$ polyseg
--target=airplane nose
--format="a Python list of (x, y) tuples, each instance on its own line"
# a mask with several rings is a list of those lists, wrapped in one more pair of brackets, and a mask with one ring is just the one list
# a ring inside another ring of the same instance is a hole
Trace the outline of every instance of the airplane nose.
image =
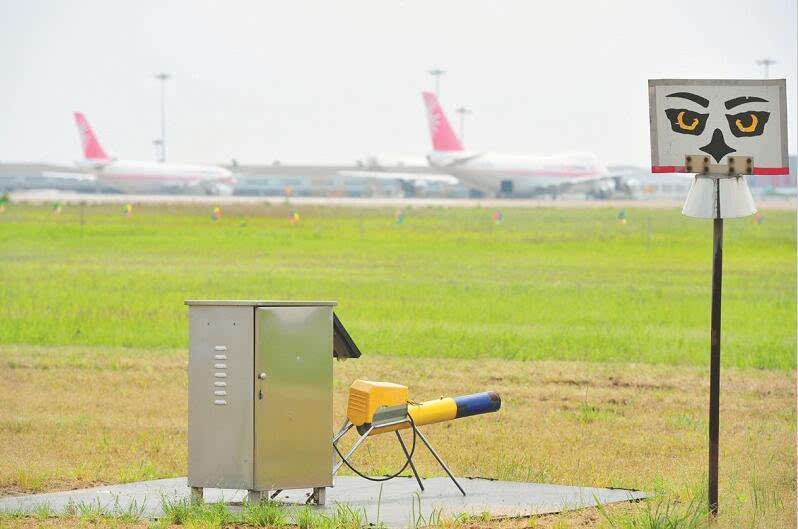
[(729, 153), (735, 152), (737, 150), (727, 145), (720, 129), (716, 128), (713, 133), (710, 143), (698, 149), (709, 154), (719, 163), (722, 158)]

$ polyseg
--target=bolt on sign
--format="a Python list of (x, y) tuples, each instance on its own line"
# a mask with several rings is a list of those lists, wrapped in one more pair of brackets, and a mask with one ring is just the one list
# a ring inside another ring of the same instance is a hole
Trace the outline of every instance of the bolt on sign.
[(744, 174), (767, 175), (788, 175), (787, 142), (786, 84), (784, 79), (762, 80), (693, 80), (659, 79), (649, 81), (649, 97), (652, 167), (652, 173), (682, 173), (739, 175)]

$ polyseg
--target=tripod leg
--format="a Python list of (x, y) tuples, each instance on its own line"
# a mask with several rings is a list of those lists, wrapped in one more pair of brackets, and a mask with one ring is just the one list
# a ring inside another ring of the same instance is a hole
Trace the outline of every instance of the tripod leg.
[[(345, 456), (344, 459), (348, 460), (355, 451), (369, 435), (372, 430), (373, 430), (373, 426), (370, 426), (366, 432), (358, 438), (350, 450)], [(343, 459), (335, 464), (333, 468), (332, 474), (334, 476), (343, 464)]]
[(457, 481), (441, 458), (438, 455), (424, 436), (418, 429), (414, 427), (418, 436), (427, 447), (438, 462), (463, 495), (464, 497), (466, 494), (464, 490)]
[(402, 439), (399, 431), (395, 431), (395, 433), (399, 442), (408, 461), (414, 475), (422, 491), (424, 491), (424, 487), (410, 456)]
[[(332, 443), (334, 448), (335, 448), (337, 442), (351, 429), (353, 425), (347, 418), (342, 425), (338, 432), (334, 435)], [(338, 461), (339, 457), (338, 452), (333, 448), (333, 465), (335, 466)], [(333, 483), (335, 478), (335, 474), (333, 474)]]
[(353, 426), (349, 421), (348, 419), (347, 419), (336, 434), (334, 435), (333, 439), (333, 443), (335, 443)]

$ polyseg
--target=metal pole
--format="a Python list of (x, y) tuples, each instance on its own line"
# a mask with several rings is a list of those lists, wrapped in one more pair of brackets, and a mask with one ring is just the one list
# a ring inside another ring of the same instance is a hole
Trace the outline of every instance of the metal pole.
[(421, 490), (424, 491), (424, 487), (415, 467), (415, 466), (398, 430), (395, 433), (404, 453)]
[(159, 73), (153, 76), (161, 82), (161, 94), (160, 117), (161, 132), (160, 143), (160, 153), (158, 161), (162, 163), (166, 161), (166, 148), (165, 125), (165, 82), (172, 76), (167, 73)]
[(428, 441), (420, 431), (413, 424), (412, 426), (416, 433), (432, 454), (437, 461), (441, 466), (463, 495), (466, 496), (466, 492), (464, 490), (457, 481), (449, 469), (432, 447)]
[(711, 516), (716, 517), (718, 512), (718, 467), (719, 445), (719, 402), (720, 368), (721, 318), (722, 265), (723, 227), (723, 218), (715, 218), (713, 222), (713, 255), (712, 280), (711, 333), (710, 392), (709, 415), (709, 462), (708, 493), (709, 507)]
[(357, 449), (366, 439), (374, 428), (373, 425), (368, 428), (366, 432), (360, 436), (342, 460), (336, 463), (333, 468), (332, 475), (334, 476), (340, 468), (344, 463), (343, 459), (348, 460), (351, 456)]
[(471, 110), (463, 106), (456, 108), (456, 112), (459, 114), (460, 136), (460, 141), (464, 143), (464, 129), (465, 117), (467, 114), (471, 114)]
[(769, 79), (769, 66), (777, 62), (773, 59), (769, 58), (765, 57), (767, 58), (760, 59), (755, 62), (759, 65), (764, 67), (763, 68), (764, 79)]
[(165, 126), (165, 79), (162, 79), (161, 86), (161, 156), (160, 161), (164, 162), (166, 158), (166, 149)]
[(439, 98), (439, 88), (440, 76), (444, 74), (446, 71), (439, 68), (433, 68), (427, 72), (431, 75), (435, 77), (435, 92), (436, 98)]

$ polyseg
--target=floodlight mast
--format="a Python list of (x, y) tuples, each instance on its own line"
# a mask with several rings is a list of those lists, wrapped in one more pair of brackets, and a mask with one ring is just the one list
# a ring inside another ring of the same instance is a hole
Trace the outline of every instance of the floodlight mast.
[(774, 59), (766, 57), (761, 59), (756, 60), (756, 64), (763, 67), (763, 78), (768, 80), (769, 76), (769, 67), (777, 62)]
[(439, 97), (440, 77), (447, 72), (443, 69), (437, 68), (432, 68), (427, 72), (435, 78), (435, 92), (436, 98), (440, 98)]
[(171, 78), (170, 74), (163, 72), (154, 75), (154, 78), (160, 81), (161, 89), (160, 114), (160, 120), (161, 134), (159, 139), (154, 142), (160, 147), (158, 157), (158, 161), (162, 163), (166, 161), (166, 147), (165, 124), (165, 85), (167, 80)]
[(464, 143), (464, 132), (465, 116), (473, 113), (471, 109), (461, 106), (455, 110), (459, 115), (459, 119), (460, 131), (459, 129), (461, 143)]

